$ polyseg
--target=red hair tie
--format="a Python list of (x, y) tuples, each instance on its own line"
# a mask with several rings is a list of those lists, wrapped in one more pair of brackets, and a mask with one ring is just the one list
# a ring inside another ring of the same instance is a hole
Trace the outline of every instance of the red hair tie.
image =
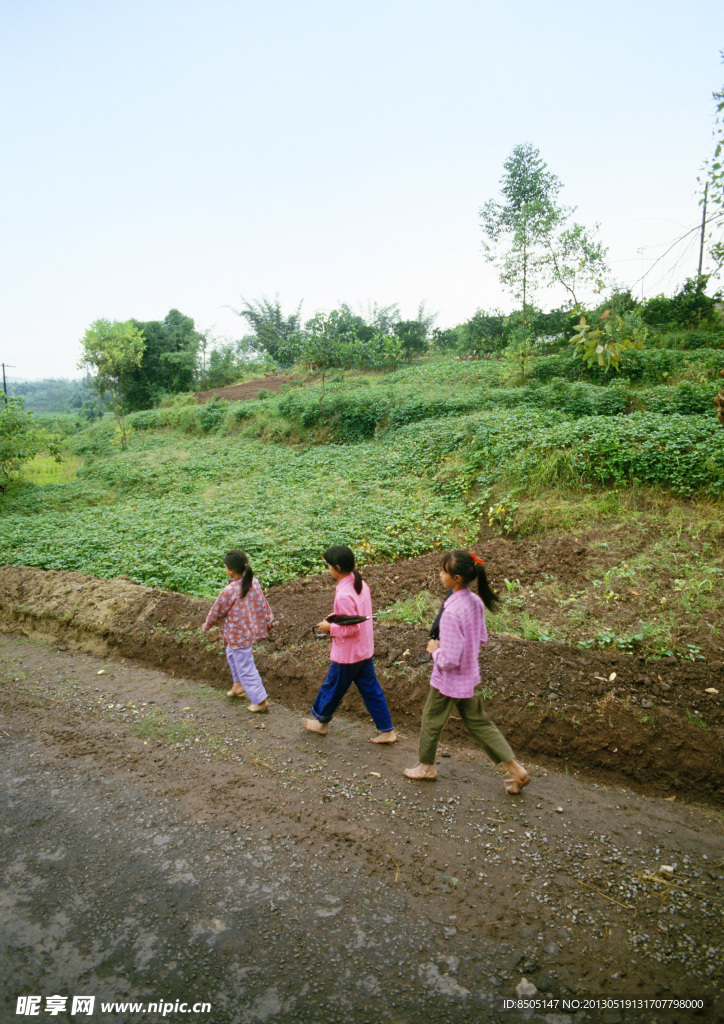
[(477, 556), (471, 548), (469, 553), (473, 561), (480, 566), (484, 566), (484, 560)]

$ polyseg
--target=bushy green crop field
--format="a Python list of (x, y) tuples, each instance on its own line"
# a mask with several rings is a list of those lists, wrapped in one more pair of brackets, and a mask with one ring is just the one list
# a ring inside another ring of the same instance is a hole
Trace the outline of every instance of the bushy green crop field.
[(136, 434), (127, 452), (96, 457), (77, 482), (17, 492), (3, 504), (0, 561), (59, 569), (76, 569), (103, 577), (123, 575), (145, 584), (208, 596), (219, 584), (221, 555), (231, 547), (242, 547), (250, 554), (255, 572), (267, 584), (322, 570), (321, 552), (333, 542), (351, 543), (362, 555), (392, 558), (419, 553), (469, 537), (476, 531), (474, 510), (459, 496), (437, 492), (428, 474), (409, 470), (408, 459), (424, 458), (425, 439), (396, 449), (390, 443), (299, 448), (236, 437), (192, 437), (166, 432), (153, 436)]
[(264, 585), (321, 570), (321, 552), (331, 543), (349, 543), (362, 559), (394, 559), (474, 540), (482, 527), (515, 535), (549, 527), (566, 528), (603, 514), (623, 514), (612, 496), (635, 488), (683, 502), (704, 501), (718, 509), (724, 489), (724, 434), (711, 404), (718, 387), (714, 374), (722, 355), (704, 349), (688, 353), (655, 351), (612, 381), (572, 380), (568, 356), (535, 359), (523, 382), (510, 362), (429, 361), (390, 374), (340, 377), (321, 386), (304, 384), (250, 402), (198, 404), (181, 402), (132, 416), (130, 449), (120, 452), (110, 418), (70, 439), (70, 459), (83, 461), (75, 480), (37, 486), (21, 481), (0, 501), (0, 562), (83, 571), (103, 577), (123, 575), (144, 584), (207, 596), (219, 589), (221, 555), (230, 547), (243, 547)]

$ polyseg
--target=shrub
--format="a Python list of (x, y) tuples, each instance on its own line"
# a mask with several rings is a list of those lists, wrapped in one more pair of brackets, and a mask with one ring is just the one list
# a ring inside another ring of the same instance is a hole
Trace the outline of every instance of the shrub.
[(724, 433), (713, 416), (671, 414), (666, 416), (652, 412), (610, 417), (590, 416), (567, 422), (546, 423), (539, 418), (537, 423), (523, 423), (519, 412), (513, 417), (497, 420), (494, 428), (489, 425), (475, 437), (468, 458), (476, 463), (480, 482), (490, 483), (503, 478), (523, 484), (533, 479), (540, 483), (564, 480), (580, 485), (589, 483), (626, 485), (631, 484), (663, 487), (688, 498), (698, 492), (712, 496), (721, 495), (724, 490)]
[(209, 433), (217, 430), (225, 416), (228, 409), (228, 403), (215, 399), (200, 407), (198, 413), (197, 417), (199, 428), (202, 433)]
[[(641, 351), (627, 352), (614, 379), (626, 379), (638, 384), (659, 384), (674, 376), (685, 372), (703, 378), (712, 377), (722, 363), (722, 354), (719, 350), (704, 349), (698, 350), (695, 355), (672, 349), (645, 349)], [(612, 375), (607, 376), (603, 368), (596, 366), (586, 367), (575, 357), (560, 354), (538, 358), (531, 363), (530, 376), (543, 382), (559, 377), (571, 380), (587, 380), (604, 384)]]

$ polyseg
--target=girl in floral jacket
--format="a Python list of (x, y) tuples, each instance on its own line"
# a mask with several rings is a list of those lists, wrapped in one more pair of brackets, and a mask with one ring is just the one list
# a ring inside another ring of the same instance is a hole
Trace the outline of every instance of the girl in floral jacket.
[(252, 647), (254, 640), (266, 637), (275, 618), (258, 582), (254, 577), (245, 552), (233, 549), (224, 555), (224, 564), (230, 581), (214, 603), (201, 630), (206, 634), (216, 623), (223, 622), (222, 635), (226, 645), (226, 655), (231, 671), (233, 686), (227, 695), (231, 697), (242, 697), (246, 693), (250, 701), (247, 711), (268, 713), (267, 694), (253, 658)]

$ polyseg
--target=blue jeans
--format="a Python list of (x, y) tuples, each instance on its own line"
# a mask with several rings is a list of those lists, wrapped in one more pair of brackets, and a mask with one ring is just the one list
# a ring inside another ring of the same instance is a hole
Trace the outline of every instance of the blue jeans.
[(312, 709), (312, 715), (321, 723), (325, 724), (329, 722), (351, 684), (354, 682), (378, 731), (387, 732), (392, 730), (393, 726), (386, 699), (375, 674), (373, 657), (359, 662), (346, 664), (332, 661), (326, 678), (319, 691)]

